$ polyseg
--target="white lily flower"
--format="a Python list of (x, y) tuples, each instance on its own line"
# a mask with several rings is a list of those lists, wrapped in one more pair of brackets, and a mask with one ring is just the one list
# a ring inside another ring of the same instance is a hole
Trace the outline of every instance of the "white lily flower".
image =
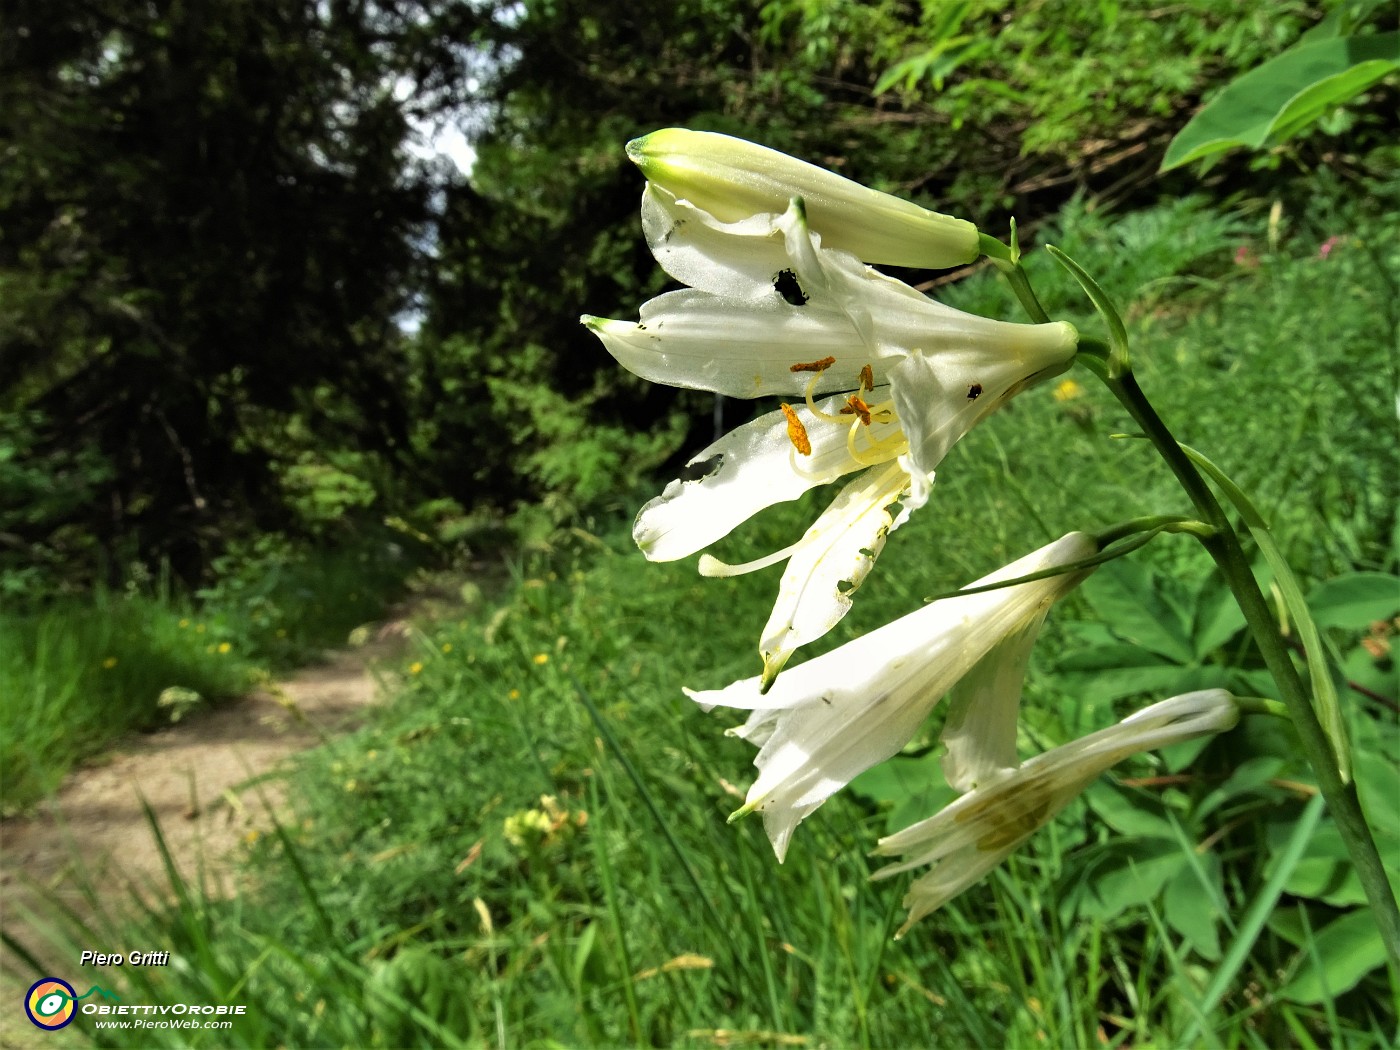
[(1060, 812), (1104, 772), (1132, 755), (1234, 727), (1240, 715), (1235, 699), (1222, 689), (1187, 693), (1153, 705), (1107, 728), (1034, 757), (1015, 768), (999, 772), (931, 817), (880, 840), (876, 854), (904, 856), (903, 860), (880, 869), (871, 877), (883, 879), (927, 864), (935, 867), (915, 881), (902, 902), (910, 914), (896, 936), (982, 878)]
[(943, 268), (974, 262), (981, 253), (979, 232), (972, 223), (932, 211), (755, 143), (722, 134), (667, 128), (629, 142), (626, 151), (650, 181), (725, 222), (735, 222), (760, 213), (781, 213), (793, 196), (806, 199), (812, 224), (829, 247), (845, 250), (867, 262), (927, 268)]
[[(649, 380), (743, 397), (782, 393), (804, 398), (740, 427), (703, 450), (638, 516), (633, 537), (650, 560), (676, 560), (701, 550), (762, 509), (869, 467), (875, 476), (854, 479), (798, 543), (766, 559), (733, 568), (702, 559), (701, 572), (732, 575), (791, 557), (760, 646), (768, 684), (797, 647), (825, 634), (844, 615), (888, 534), (928, 499), (935, 469), (954, 442), (1023, 387), (1070, 366), (1078, 338), (1070, 324), (1014, 324), (962, 313), (872, 269), (848, 253), (827, 249), (808, 225), (802, 201), (793, 201), (784, 215), (758, 215), (728, 224), (658, 187), (649, 186), (643, 197), (643, 225), (654, 254), (668, 272), (693, 287), (659, 296), (642, 307), (640, 324), (583, 317), (622, 365)], [(818, 402), (816, 394), (847, 391)]]
[[(739, 681), (719, 690), (686, 693), (704, 707), (724, 706), (754, 711), (747, 724), (733, 732), (760, 747), (754, 763), (759, 772), (740, 813), (758, 810), (780, 862), (798, 823), (858, 774), (895, 754), (906, 745), (941, 697), (1005, 638), (1026, 635), (1028, 626), (1040, 623), (1048, 607), (1089, 574), (1081, 569), (1013, 586), (942, 599), (786, 672), (765, 695), (761, 677)], [(970, 587), (1010, 580), (1079, 561), (1096, 553), (1095, 540), (1082, 533), (1072, 533), (974, 583)]]

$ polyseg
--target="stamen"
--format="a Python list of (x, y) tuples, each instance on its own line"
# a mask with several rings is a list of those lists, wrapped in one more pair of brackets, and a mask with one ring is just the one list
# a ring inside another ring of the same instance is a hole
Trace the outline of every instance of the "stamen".
[(886, 423), (894, 421), (897, 417), (893, 399), (888, 399), (867, 407), (873, 420), (877, 422)]
[(810, 455), (812, 450), (809, 438), (803, 423), (789, 404), (783, 403), (779, 406), (787, 421), (787, 432), (789, 439), (798, 452), (803, 455)]
[(790, 366), (790, 372), (796, 373), (807, 371), (821, 373), (835, 363), (836, 359), (833, 355), (819, 360), (811, 362), (794, 364)]
[(805, 399), (807, 407), (821, 421), (840, 424), (844, 425), (845, 421), (838, 415), (832, 415), (817, 406), (813, 398), (813, 392), (821, 376), (820, 372), (810, 378), (805, 390)]
[(711, 578), (725, 578), (757, 571), (789, 558), (801, 544), (801, 540), (763, 557), (748, 562), (735, 565), (724, 562), (707, 554), (701, 556), (698, 567), (699, 574)]
[(846, 406), (841, 409), (841, 415), (856, 415), (862, 424), (868, 427), (871, 422), (871, 411), (869, 405), (856, 394), (852, 394), (849, 399)]
[(866, 448), (857, 448), (856, 439), (857, 432), (861, 432), (861, 424), (857, 421), (852, 421), (848, 430), (846, 443), (849, 454), (858, 463), (869, 466), (885, 463), (908, 451), (908, 442), (902, 431), (896, 430), (877, 440), (872, 439), (870, 430), (863, 431), (866, 439)]
[(871, 365), (868, 363), (862, 367), (860, 374), (858, 391), (874, 391), (873, 369)]

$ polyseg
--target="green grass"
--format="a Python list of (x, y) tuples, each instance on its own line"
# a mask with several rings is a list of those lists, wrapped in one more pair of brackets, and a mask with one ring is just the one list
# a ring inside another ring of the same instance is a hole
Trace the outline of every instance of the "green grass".
[[(133, 1002), (249, 1002), (232, 1033), (149, 1033), (149, 1045), (240, 1046), (1176, 1046), (1391, 1046), (1396, 1036), (1396, 989), (1380, 970), (1319, 999), (1284, 989), (1329, 949), (1319, 929), (1355, 904), (1336, 885), (1308, 890), (1301, 875), (1327, 882), (1326, 856), (1288, 854), (1304, 805), (1286, 785), (1304, 778), (1279, 730), (1256, 719), (1200, 754), (1129, 765), (1120, 776), (1175, 774), (1165, 788), (1104, 783), (995, 874), (895, 943), (901, 883), (868, 883), (869, 850), (893, 819), (874, 787), (844, 792), (803, 823), (779, 867), (755, 818), (726, 825), (751, 777), (752, 748), (720, 732), (741, 719), (698, 711), (679, 686), (714, 687), (758, 670), (755, 640), (774, 595), (776, 572), (726, 582), (697, 578), (691, 564), (647, 565), (620, 527), (599, 537), (565, 537), (551, 554), (515, 563), (513, 586), (420, 637), (404, 663), (405, 689), (367, 728), (308, 755), (295, 777), (298, 823), (265, 825), (247, 857), (255, 890), (223, 902), (181, 883), (182, 902), (110, 937), (169, 948), (187, 966), (121, 974)], [(1197, 202), (1109, 226), (1069, 213), (1056, 240), (1130, 302), (1139, 375), (1168, 421), (1261, 496), (1284, 546), (1310, 583), (1355, 568), (1395, 570), (1396, 483), (1382, 444), (1394, 430), (1396, 213), (1323, 231), (1302, 228), (1270, 250), (1264, 214), (1222, 219)], [(1109, 440), (1129, 424), (1079, 373), (1082, 393), (1065, 401), (1035, 390), (970, 437), (947, 458), (931, 503), (893, 538), (831, 646), (1066, 531), (1186, 506), (1142, 442)], [(1045, 748), (1107, 720), (1110, 707), (1088, 702), (1058, 665), (1095, 608), (1088, 585), (1053, 616), (1027, 687), (1026, 744)], [(1179, 840), (1187, 912), (1219, 893), (1226, 908), (1210, 934), (1183, 935), (1171, 888), (1135, 903), (1124, 877), (1152, 856), (1147, 824)], [(717, 555), (738, 562), (790, 542), (815, 512), (817, 497), (769, 512), (719, 545)], [(1185, 537), (1157, 541), (1140, 559), (1163, 578), (1199, 580), (1207, 562)], [(1362, 751), (1383, 771), (1395, 708), (1358, 703)], [(958, 305), (1004, 303), (1005, 293), (990, 279), (958, 287)], [(1078, 306), (1068, 281), (1039, 266), (1055, 311)], [(1203, 991), (1218, 977), (1224, 997), (1202, 1017)], [(1323, 260), (1316, 247), (1333, 232), (1350, 238)], [(1259, 266), (1232, 261), (1247, 238)], [(1114, 269), (1125, 243), (1144, 257)], [(908, 762), (936, 738), (938, 717)]]
[(252, 549), (226, 561), (220, 582), (193, 599), (164, 584), (55, 600), (32, 612), (0, 613), (0, 777), (0, 806), (6, 814), (19, 811), (58, 787), (67, 771), (125, 732), (167, 724), (201, 702), (215, 703), (243, 694), (271, 670), (288, 667), (324, 647), (344, 644), (348, 630), (375, 617), (411, 570), (411, 561), (380, 536), (337, 549), (313, 550), (266, 538)]

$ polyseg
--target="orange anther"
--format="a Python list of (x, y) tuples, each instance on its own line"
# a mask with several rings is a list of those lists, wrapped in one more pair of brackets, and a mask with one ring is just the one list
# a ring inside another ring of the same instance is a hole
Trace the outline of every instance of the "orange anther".
[(871, 422), (871, 412), (868, 404), (857, 395), (853, 394), (848, 400), (847, 405), (840, 410), (843, 415), (856, 415), (864, 425), (869, 426)]
[(789, 404), (784, 403), (779, 406), (787, 421), (787, 431), (789, 439), (798, 452), (803, 455), (811, 455), (811, 444), (804, 425), (793, 409)]
[(790, 371), (794, 373), (803, 372), (815, 372), (819, 373), (824, 371), (836, 362), (835, 357), (828, 357), (812, 362), (794, 364), (790, 366)]
[(873, 372), (872, 366), (868, 363), (861, 368), (858, 390), (873, 391), (874, 387)]

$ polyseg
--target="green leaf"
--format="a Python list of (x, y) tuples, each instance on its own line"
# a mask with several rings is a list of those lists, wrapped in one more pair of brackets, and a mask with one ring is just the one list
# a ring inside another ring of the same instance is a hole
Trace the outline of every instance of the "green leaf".
[(1400, 67), (1400, 57), (1375, 59), (1361, 62), (1342, 73), (1328, 78), (1297, 94), (1278, 115), (1269, 129), (1269, 139), (1274, 142), (1283, 142), (1307, 128), (1336, 107), (1352, 99)]
[(932, 815), (958, 797), (957, 792), (947, 785), (943, 776), (937, 748), (919, 756), (900, 756), (880, 764), (853, 779), (847, 790), (878, 805), (890, 807), (886, 824), (888, 831), (893, 832)]
[(1192, 670), (1130, 645), (1117, 644), (1077, 652), (1065, 658), (1057, 667), (1059, 672), (1075, 676), (1069, 688), (1085, 700), (1110, 700), (1141, 693), (1168, 695), (1188, 690), (1180, 687)]
[[(1364, 903), (1366, 898), (1339, 831), (1334, 823), (1327, 821), (1319, 824), (1288, 876), (1283, 888), (1293, 896), (1316, 900), (1338, 907)], [(1266, 834), (1271, 854), (1264, 870), (1271, 875), (1278, 870), (1292, 833), (1292, 822), (1280, 819), (1270, 823)]]
[(1375, 621), (1388, 619), (1400, 610), (1400, 577), (1376, 572), (1359, 572), (1336, 577), (1319, 584), (1308, 596), (1308, 605), (1318, 626), (1363, 630)]
[(1370, 971), (1384, 964), (1387, 954), (1377, 924), (1368, 909), (1362, 908), (1351, 912), (1332, 922), (1316, 934), (1310, 951), (1305, 950), (1303, 963), (1294, 978), (1279, 993), (1282, 997), (1306, 1004), (1321, 1003), (1325, 998), (1335, 997), (1351, 989)]
[(1400, 33), (1390, 33), (1322, 39), (1298, 45), (1235, 80), (1195, 115), (1170, 143), (1160, 169), (1166, 171), (1239, 145), (1257, 149), (1271, 141), (1282, 141), (1307, 126), (1331, 108), (1346, 102), (1400, 66)]
[(1211, 575), (1206, 581), (1198, 595), (1192, 641), (1196, 659), (1202, 660), (1236, 636), (1246, 625), (1246, 621), (1233, 594), (1218, 577)]
[(1156, 899), (1165, 884), (1179, 872), (1190, 868), (1177, 841), (1158, 839), (1137, 839), (1128, 841), (1120, 840), (1102, 854), (1097, 864), (1082, 874), (1083, 884), (1077, 910), (1081, 917), (1106, 921), (1133, 907), (1140, 906)]
[[(1220, 860), (1215, 854), (1206, 854), (1200, 858), (1200, 871), (1184, 865), (1168, 879), (1164, 890), (1163, 911), (1167, 923), (1187, 940), (1199, 955), (1208, 960), (1217, 961), (1221, 955), (1218, 927), (1222, 916), (1217, 902), (1224, 897), (1220, 885)], [(1215, 892), (1208, 892), (1202, 881), (1202, 873), (1215, 885)]]
[(1392, 870), (1400, 871), (1400, 814), (1395, 803), (1400, 797), (1400, 770), (1392, 758), (1367, 748), (1358, 751), (1355, 767), (1355, 778), (1362, 808), (1376, 838), (1378, 848)]
[(1119, 560), (1104, 567), (1083, 586), (1082, 592), (1095, 611), (1109, 626), (1115, 635), (1180, 664), (1192, 663), (1195, 653), (1189, 635), (1189, 628), (1180, 610), (1167, 601), (1161, 586), (1141, 564)]
[(1277, 755), (1267, 754), (1247, 759), (1238, 765), (1227, 779), (1198, 803), (1195, 810), (1196, 820), (1202, 820), (1221, 805), (1239, 796), (1251, 794), (1263, 788), (1275, 777), (1279, 775), (1284, 765), (1284, 760)]
[(1091, 810), (1120, 835), (1142, 838), (1164, 839), (1172, 835), (1172, 824), (1162, 815), (1160, 803), (1141, 793), (1129, 793), (1101, 779), (1087, 790), (1084, 797)]

